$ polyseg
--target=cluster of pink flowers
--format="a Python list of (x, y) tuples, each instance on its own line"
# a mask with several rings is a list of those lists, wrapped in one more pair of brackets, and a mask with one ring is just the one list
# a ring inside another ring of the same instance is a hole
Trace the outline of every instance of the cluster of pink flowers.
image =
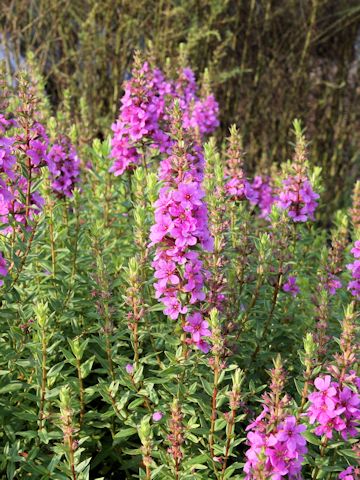
[(170, 112), (173, 106), (177, 100), (183, 113), (183, 128), (188, 129), (196, 129), (201, 136), (212, 132), (218, 125), (218, 105), (213, 95), (209, 95), (204, 98), (199, 98), (197, 94), (197, 87), (194, 74), (190, 68), (184, 68), (176, 81), (166, 79), (161, 70), (151, 68), (147, 62), (141, 64), (136, 59), (131, 79), (126, 82), (124, 87), (125, 93), (121, 100), (120, 114), (118, 120), (113, 124), (112, 129), (114, 133), (111, 143), (112, 147), (111, 154), (114, 162), (110, 169), (115, 175), (121, 175), (125, 170), (134, 168), (143, 159), (143, 151), (145, 147), (156, 149), (163, 153), (170, 153), (172, 141), (170, 134)]
[(254, 179), (251, 186), (253, 191), (257, 194), (257, 204), (260, 210), (260, 218), (268, 218), (271, 211), (272, 206), (275, 201), (273, 189), (271, 185), (271, 178), (258, 175)]
[(187, 106), (184, 112), (185, 115), (184, 120), (184, 127), (189, 128), (198, 129), (201, 135), (201, 136), (211, 134), (219, 124), (218, 116), (219, 112), (218, 104), (215, 99), (214, 95), (211, 94), (203, 99), (194, 99), (193, 105)]
[(258, 193), (252, 186), (250, 182), (246, 178), (242, 171), (241, 173), (236, 176), (232, 177), (229, 181), (226, 182), (225, 186), (225, 190), (228, 195), (234, 199), (240, 201), (247, 199), (254, 205), (258, 204), (259, 196), (258, 198)]
[[(311, 425), (316, 423), (315, 434), (321, 436), (325, 435), (329, 439), (333, 438), (334, 432), (338, 432), (346, 440), (357, 435), (357, 427), (359, 423), (360, 415), (360, 397), (358, 391), (353, 390), (343, 384), (332, 380), (330, 374), (323, 377), (321, 376), (315, 379), (314, 384), (317, 391), (313, 392), (308, 396), (310, 403), (307, 413)], [(353, 381), (358, 384), (360, 379), (354, 376), (354, 371), (351, 376)]]
[(337, 290), (342, 287), (342, 284), (340, 279), (336, 275), (329, 272), (326, 279), (325, 280), (325, 288), (330, 295), (335, 295)]
[(317, 206), (317, 200), (320, 196), (314, 192), (310, 181), (302, 174), (297, 175), (287, 177), (282, 183), (282, 187), (279, 192), (277, 202), (278, 206), (283, 209), (288, 211), (289, 217), (293, 219), (294, 222), (305, 222), (309, 219), (314, 220), (314, 213)]
[[(11, 222), (14, 220), (27, 226), (28, 219), (32, 219), (35, 214), (39, 213), (43, 205), (43, 200), (39, 193), (35, 191), (28, 191), (28, 182), (38, 175), (40, 167), (44, 165), (46, 158), (48, 143), (48, 139), (42, 125), (36, 122), (34, 122), (29, 129), (23, 129), (19, 123), (14, 119), (6, 121), (6, 117), (3, 114), (1, 123), (2, 129), (0, 141), (0, 219), (3, 224), (8, 225), (1, 232), (5, 234), (12, 231)], [(17, 155), (24, 158), (28, 171), (31, 172), (31, 178), (25, 178), (22, 174), (17, 161)], [(14, 129), (14, 135), (9, 135), (9, 129)]]
[(351, 293), (356, 299), (360, 300), (360, 240), (355, 242), (354, 246), (351, 251), (351, 252), (356, 260), (352, 263), (347, 265), (347, 268), (351, 271), (353, 279), (348, 283), (348, 289)]
[(80, 162), (76, 151), (67, 136), (61, 136), (57, 142), (52, 146), (47, 157), (47, 164), (49, 169), (52, 188), (55, 193), (60, 197), (70, 197), (73, 195), (73, 191), (80, 178)]
[[(155, 284), (156, 296), (165, 306), (164, 313), (175, 320), (181, 315), (189, 313), (190, 307), (205, 299), (204, 280), (206, 273), (203, 268), (203, 263), (200, 257), (199, 247), (209, 251), (213, 248), (213, 242), (208, 229), (208, 216), (207, 207), (203, 199), (205, 194), (201, 187), (204, 160), (201, 150), (191, 143), (191, 139), (187, 138), (185, 142), (174, 143), (171, 155), (162, 161), (160, 167), (160, 177), (164, 182), (164, 187), (160, 190), (159, 197), (155, 204), (155, 223), (152, 227), (150, 235), (151, 245), (157, 245), (153, 266), (155, 270), (155, 276), (157, 280)], [(203, 338), (211, 335), (206, 322), (199, 311), (187, 316), (187, 322), (183, 326), (184, 330), (191, 333), (191, 342), (204, 351), (209, 351), (209, 345)]]
[(248, 426), (246, 430), (249, 431), (247, 437), (249, 448), (246, 453), (247, 460), (244, 467), (244, 471), (246, 474), (245, 480), (252, 480), (255, 478), (270, 478), (274, 480), (280, 480), (284, 478), (294, 479), (299, 477), (303, 460), (303, 455), (307, 453), (306, 441), (302, 434), (307, 428), (303, 425), (299, 425), (295, 416), (287, 416), (276, 426), (269, 428), (270, 413), (268, 407), (264, 406), (262, 412), (253, 423)]

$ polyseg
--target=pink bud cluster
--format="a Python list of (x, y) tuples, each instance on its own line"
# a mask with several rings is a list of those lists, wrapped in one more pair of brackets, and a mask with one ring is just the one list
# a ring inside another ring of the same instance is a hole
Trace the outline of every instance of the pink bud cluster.
[(298, 175), (288, 177), (282, 182), (282, 186), (278, 194), (277, 205), (281, 208), (288, 211), (288, 216), (293, 219), (294, 222), (305, 222), (309, 219), (314, 220), (314, 213), (317, 206), (316, 200), (320, 197), (318, 194), (314, 192), (310, 182), (303, 174), (296, 174)]
[(322, 376), (315, 379), (314, 384), (316, 391), (312, 393), (308, 396), (310, 403), (307, 413), (310, 423), (316, 425), (315, 434), (321, 436), (325, 435), (328, 439), (332, 439), (335, 432), (340, 433), (344, 440), (357, 435), (357, 431), (356, 427), (359, 425), (360, 413), (359, 379), (354, 372), (350, 372), (348, 378), (354, 385), (356, 389), (352, 389), (342, 383), (334, 381), (330, 375)]
[(75, 149), (67, 136), (60, 136), (59, 140), (51, 147), (47, 159), (47, 164), (49, 169), (52, 189), (59, 197), (72, 197), (74, 189), (80, 178), (80, 162)]
[(347, 268), (351, 271), (353, 279), (348, 283), (348, 289), (354, 297), (358, 300), (360, 300), (360, 240), (355, 242), (354, 246), (351, 250), (351, 252), (354, 256), (355, 260), (353, 263), (347, 265)]
[(212, 132), (218, 125), (218, 105), (212, 94), (200, 99), (197, 93), (197, 87), (194, 74), (190, 68), (185, 68), (181, 71), (178, 79), (174, 81), (166, 78), (160, 70), (151, 68), (147, 62), (142, 65), (135, 61), (135, 66), (132, 72), (132, 78), (124, 84), (125, 93), (121, 101), (119, 119), (111, 126), (114, 133), (111, 143), (112, 147), (111, 154), (114, 162), (110, 169), (116, 176), (123, 174), (125, 170), (131, 169), (141, 162), (144, 147), (148, 146), (163, 153), (170, 153), (172, 141), (169, 133), (170, 129), (170, 112), (176, 100), (183, 113), (183, 128), (188, 129), (196, 129), (201, 136)]
[[(151, 229), (150, 237), (152, 245), (157, 245), (153, 266), (155, 270), (155, 276), (157, 280), (155, 284), (156, 296), (165, 306), (164, 313), (174, 320), (178, 319), (180, 314), (184, 315), (189, 313), (191, 307), (205, 299), (204, 280), (206, 273), (203, 268), (203, 263), (200, 257), (200, 248), (210, 251), (213, 247), (213, 242), (208, 229), (208, 216), (207, 207), (204, 201), (205, 194), (201, 186), (204, 160), (201, 150), (195, 146), (182, 148), (179, 144), (175, 143), (171, 155), (162, 161), (160, 167), (160, 178), (164, 181), (164, 185), (155, 204), (155, 223)], [(199, 311), (187, 316), (187, 322), (183, 326), (184, 330), (190, 333), (192, 338), (188, 340), (206, 353), (209, 349), (209, 345), (203, 338), (211, 335), (206, 322)]]
[(307, 453), (306, 441), (302, 434), (307, 428), (303, 425), (299, 425), (295, 416), (287, 416), (277, 425), (271, 425), (270, 413), (268, 407), (264, 406), (261, 414), (246, 429), (248, 432), (247, 437), (249, 448), (246, 453), (247, 460), (244, 467), (244, 471), (246, 474), (245, 480), (252, 480), (258, 478), (269, 478), (279, 480), (286, 478), (293, 479), (297, 478), (301, 471), (301, 465), (303, 461), (303, 455)]

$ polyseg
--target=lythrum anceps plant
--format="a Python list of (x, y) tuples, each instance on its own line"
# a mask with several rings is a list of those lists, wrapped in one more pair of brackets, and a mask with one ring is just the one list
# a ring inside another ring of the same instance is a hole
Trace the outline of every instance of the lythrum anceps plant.
[[(246, 141), (234, 125), (227, 139), (207, 138), (218, 125), (218, 108), (206, 73), (201, 89), (183, 57), (181, 67), (169, 63), (162, 72), (151, 57), (146, 63), (137, 55), (130, 81), (126, 82), (118, 117), (108, 138), (87, 142), (88, 124), (82, 130), (71, 126), (71, 101), (52, 119), (43, 101), (40, 108), (33, 85), (26, 77), (10, 88), (2, 84), (0, 155), (0, 254), (1, 297), (0, 318), (0, 471), (3, 479), (139, 479), (217, 480), (272, 479), (353, 480), (358, 477), (360, 400), (359, 395), (359, 276), (358, 185), (347, 209), (333, 213), (325, 225), (318, 220), (323, 208), (321, 171), (313, 166), (308, 134), (297, 120), (289, 138), (293, 143), (292, 159), (283, 158), (282, 168), (251, 173)], [(301, 61), (306, 62), (307, 46)]]

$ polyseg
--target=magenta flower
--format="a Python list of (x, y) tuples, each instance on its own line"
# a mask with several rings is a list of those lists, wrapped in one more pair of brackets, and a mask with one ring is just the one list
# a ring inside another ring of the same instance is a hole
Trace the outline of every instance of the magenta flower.
[(203, 205), (201, 200), (205, 194), (199, 187), (198, 183), (194, 182), (188, 183), (179, 183), (177, 190), (174, 190), (173, 195), (173, 199), (181, 204), (182, 208), (192, 208), (195, 206)]
[[(199, 132), (201, 136), (211, 133), (218, 125), (218, 105), (213, 96), (210, 95), (203, 99), (198, 97), (195, 77), (191, 69), (186, 68), (181, 71), (178, 79), (174, 81), (166, 79), (163, 73), (157, 68), (151, 68), (146, 61), (142, 66), (136, 60), (130, 80), (126, 81), (124, 85), (125, 94), (121, 100), (121, 105), (118, 120), (111, 126), (114, 134), (111, 141), (113, 164), (109, 170), (116, 175), (121, 175), (126, 170), (134, 169), (140, 163), (141, 155), (141, 148), (146, 147), (158, 151), (162, 154), (170, 153), (173, 142), (170, 136), (170, 118), (168, 106), (172, 107), (176, 99), (183, 113), (183, 128), (188, 129), (194, 129)], [(163, 163), (162, 168), (166, 169), (170, 166)]]
[(164, 260), (160, 260), (158, 264), (158, 268), (154, 275), (159, 281), (158, 283), (160, 287), (166, 286), (168, 282), (169, 284), (177, 285), (180, 281), (179, 276), (175, 275), (176, 269), (176, 264), (173, 262), (167, 262)]
[(356, 436), (357, 432), (356, 427), (360, 418), (360, 398), (358, 393), (345, 386), (340, 386), (338, 382), (332, 381), (330, 374), (324, 377), (319, 377), (315, 380), (314, 385), (318, 391), (312, 393), (308, 396), (310, 403), (307, 413), (311, 424), (316, 423), (315, 434), (320, 436), (324, 435), (329, 439), (333, 438), (334, 432), (339, 432), (346, 441), (347, 437)]
[(251, 185), (252, 190), (257, 193), (257, 201), (256, 203), (259, 207), (261, 212), (260, 215), (261, 218), (268, 218), (271, 211), (272, 206), (275, 201), (273, 190), (270, 183), (270, 178), (266, 177), (256, 176), (253, 181)]
[(160, 421), (163, 417), (163, 413), (161, 411), (157, 411), (152, 414), (152, 419), (156, 422)]
[(359, 474), (360, 472), (355, 472), (355, 470), (353, 466), (349, 466), (348, 468), (339, 474), (339, 480), (358, 480), (358, 478), (359, 478), (357, 474)]
[(302, 175), (298, 175), (294, 176), (291, 176), (284, 180), (283, 183), (282, 188), (279, 193), (277, 203), (279, 207), (288, 211), (289, 217), (293, 219), (294, 222), (305, 222), (309, 219), (314, 219), (314, 212), (317, 206), (316, 200), (319, 198), (319, 195), (313, 191), (312, 187), (308, 179)]
[(297, 422), (295, 416), (289, 416), (279, 427), (279, 431), (277, 435), (277, 439), (281, 442), (285, 442), (287, 447), (289, 451), (295, 451), (299, 447), (304, 447), (306, 444), (306, 439), (300, 434), (306, 430), (306, 425), (297, 425)]
[(354, 256), (356, 258), (360, 258), (360, 240), (356, 240), (358, 241), (355, 241), (354, 246), (351, 250), (351, 252)]
[[(2, 277), (6, 277), (8, 273), (7, 262), (4, 258), (1, 252), (0, 253), (0, 276)], [(0, 279), (0, 286), (4, 285), (2, 284), (4, 283), (2, 279)]]
[(292, 293), (290, 294), (294, 297), (298, 296), (297, 295), (300, 291), (300, 289), (297, 284), (295, 276), (289, 276), (286, 283), (283, 286), (283, 291), (285, 291), (287, 293)]
[(356, 260), (358, 259), (360, 254), (360, 250), (359, 245), (360, 245), (360, 241), (356, 241), (354, 246), (351, 251), (356, 259), (352, 264), (348, 264), (346, 268), (351, 271), (353, 279), (348, 283), (348, 289), (351, 293), (356, 299), (360, 299), (360, 260)]
[(132, 375), (134, 371), (134, 368), (132, 364), (127, 364), (125, 367), (126, 372), (130, 375)]
[(164, 305), (168, 308), (164, 308), (164, 313), (170, 317), (171, 319), (175, 320), (178, 318), (179, 314), (183, 314), (187, 313), (187, 309), (188, 310), (186, 306), (182, 306), (180, 301), (175, 297), (170, 296), (172, 297), (165, 297), (163, 300)]
[(342, 287), (342, 284), (340, 280), (336, 275), (329, 273), (324, 286), (330, 295), (334, 295), (336, 294), (336, 290)]
[(72, 197), (74, 189), (80, 180), (80, 161), (74, 147), (71, 143), (69, 138), (65, 136), (60, 136), (59, 140), (54, 144), (50, 150), (46, 160), (49, 169), (52, 188), (59, 197)]
[(167, 214), (164, 215), (160, 214), (156, 216), (157, 223), (151, 227), (150, 238), (152, 242), (152, 245), (161, 242), (166, 235), (173, 229), (174, 225), (171, 216)]
[(208, 327), (209, 326), (207, 321), (203, 320), (202, 313), (196, 312), (191, 315), (188, 315), (187, 319), (187, 323), (184, 327), (184, 331), (192, 334), (192, 339), (195, 343), (199, 343), (202, 337), (211, 337), (211, 332)]
[(254, 478), (253, 474), (258, 471), (258, 467), (265, 474), (267, 478), (282, 480), (284, 478), (297, 478), (301, 471), (301, 465), (303, 461), (303, 455), (307, 452), (306, 441), (302, 434), (307, 428), (303, 425), (298, 425), (295, 416), (287, 416), (278, 426), (274, 425), (270, 428), (269, 427), (272, 418), (269, 411), (265, 404), (262, 414), (245, 430), (250, 430), (247, 436), (248, 443), (250, 447), (246, 453), (247, 461), (244, 467), (244, 471), (247, 475), (245, 480), (251, 480)]

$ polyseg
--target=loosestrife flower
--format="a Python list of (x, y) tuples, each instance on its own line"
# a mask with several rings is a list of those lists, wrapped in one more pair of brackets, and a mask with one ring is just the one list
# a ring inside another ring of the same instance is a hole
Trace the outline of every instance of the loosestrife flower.
[(332, 439), (335, 433), (341, 435), (344, 440), (358, 435), (357, 429), (360, 419), (360, 397), (359, 393), (360, 379), (352, 368), (356, 364), (357, 360), (354, 346), (356, 329), (355, 320), (356, 317), (353, 311), (353, 307), (351, 305), (347, 310), (342, 325), (342, 331), (339, 344), (341, 352), (334, 355), (334, 362), (326, 368), (330, 374), (322, 375), (315, 379), (314, 384), (316, 390), (308, 395), (310, 403), (307, 413), (310, 423), (315, 425), (314, 433), (321, 436), (325, 435), (328, 439)]
[(57, 142), (52, 146), (47, 157), (47, 164), (49, 169), (52, 189), (60, 197), (72, 197), (74, 188), (79, 181), (80, 169), (79, 170), (80, 162), (75, 149), (71, 143), (69, 138), (65, 136), (61, 136)]
[[(0, 277), (1, 277), (6, 277), (8, 273), (7, 261), (4, 258), (1, 252), (0, 255)], [(4, 281), (0, 278), (0, 286), (2, 286), (4, 282), (2, 282)]]
[(134, 366), (131, 364), (127, 364), (125, 367), (126, 372), (130, 375), (132, 375), (134, 371)]
[(356, 299), (360, 299), (360, 241), (356, 241), (353, 248), (352, 247), (351, 252), (356, 260), (352, 263), (347, 265), (347, 268), (351, 271), (353, 279), (348, 283), (348, 289), (351, 293)]
[[(155, 284), (156, 296), (165, 306), (164, 313), (176, 321), (180, 315), (185, 315), (200, 302), (205, 299), (204, 282), (205, 275), (199, 249), (212, 250), (212, 240), (208, 231), (207, 208), (203, 199), (205, 194), (201, 187), (204, 160), (201, 150), (194, 143), (189, 134), (184, 131), (181, 123), (182, 115), (179, 109), (174, 109), (174, 115), (173, 134), (177, 139), (173, 146), (171, 155), (162, 161), (160, 167), (160, 179), (165, 183), (155, 204), (155, 223), (151, 228), (150, 238), (151, 244), (157, 246), (153, 265), (157, 281)], [(201, 312), (195, 312), (187, 317), (187, 321), (183, 326), (184, 330), (192, 335), (190, 341), (203, 351), (208, 351), (209, 347), (204, 338), (210, 335), (207, 323), (203, 320)]]
[(272, 380), (271, 391), (263, 396), (264, 402), (262, 413), (245, 429), (248, 431), (247, 440), (249, 447), (246, 453), (247, 460), (244, 467), (245, 479), (250, 480), (257, 478), (269, 478), (279, 480), (286, 478), (294, 479), (299, 477), (304, 456), (307, 452), (306, 441), (302, 434), (306, 429), (305, 425), (300, 425), (295, 416), (287, 414), (285, 408), (289, 400), (286, 395), (281, 397), (284, 381), (284, 375), (279, 358), (275, 363), (275, 367), (271, 372)]
[(235, 125), (230, 128), (230, 136), (228, 139), (228, 148), (226, 153), (227, 159), (227, 177), (231, 178), (225, 182), (225, 190), (228, 196), (238, 201), (248, 200), (251, 204), (256, 205), (258, 202), (258, 193), (247, 179), (243, 167), (243, 160), (244, 154), (242, 146), (242, 139)]
[(170, 135), (170, 116), (169, 112), (177, 101), (183, 114), (182, 124), (185, 129), (195, 129), (202, 136), (211, 133), (218, 125), (218, 105), (213, 95), (210, 94), (204, 98), (200, 98), (197, 93), (197, 87), (194, 74), (190, 68), (185, 68), (181, 70), (178, 78), (174, 81), (166, 78), (159, 68), (151, 68), (148, 62), (141, 64), (140, 58), (136, 57), (131, 79), (126, 82), (124, 86), (125, 93), (121, 100), (119, 119), (111, 126), (114, 133), (111, 143), (112, 148), (111, 153), (114, 162), (110, 169), (116, 176), (123, 174), (125, 170), (133, 169), (141, 162), (143, 155), (142, 148), (147, 147), (158, 150), (163, 154), (169, 154), (173, 141)]
[(258, 175), (254, 179), (251, 185), (252, 190), (257, 193), (257, 204), (261, 211), (260, 216), (262, 218), (268, 218), (271, 211), (272, 206), (275, 201), (273, 190), (270, 177), (265, 177)]
[(349, 466), (348, 468), (339, 474), (339, 480), (358, 480), (360, 477), (360, 468), (356, 468), (352, 466)]
[(300, 289), (298, 285), (297, 286), (296, 277), (294, 276), (289, 276), (286, 282), (283, 286), (283, 291), (285, 291), (287, 293), (292, 293), (290, 294), (295, 298), (300, 291)]
[(338, 228), (333, 232), (331, 242), (331, 247), (324, 266), (324, 272), (320, 279), (326, 291), (331, 295), (335, 295), (337, 290), (342, 287), (342, 283), (338, 275), (343, 272), (344, 251), (347, 245), (348, 241), (347, 217), (344, 216), (340, 219)]
[[(164, 145), (169, 141), (168, 137), (161, 131), (159, 123), (161, 116), (164, 112), (164, 99), (159, 96), (158, 87), (163, 85), (162, 79), (158, 71), (157, 77), (146, 61), (142, 66), (138, 56), (135, 60), (135, 64), (132, 74), (132, 78), (125, 83), (125, 93), (121, 100), (120, 114), (118, 120), (111, 126), (114, 133), (111, 143), (112, 148), (111, 152), (114, 162), (110, 169), (116, 176), (121, 174), (141, 161), (141, 155), (139, 147), (148, 140), (150, 137), (160, 150), (164, 150)], [(168, 89), (164, 88), (164, 94)]]
[[(28, 221), (33, 219), (35, 215), (39, 213), (42, 208), (44, 201), (40, 194), (28, 186), (39, 176), (40, 168), (46, 165), (47, 153), (49, 141), (44, 128), (36, 119), (37, 113), (35, 109), (37, 101), (34, 95), (33, 89), (26, 81), (22, 79), (19, 86), (19, 97), (20, 101), (18, 109), (15, 113), (15, 118), (9, 119), (8, 104), (2, 97), (0, 104), (1, 115), (0, 156), (0, 221), (7, 226), (1, 230), (5, 234), (12, 232), (13, 228), (10, 224), (14, 220), (29, 229)], [(23, 174), (24, 170), (28, 173)]]
[(291, 166), (291, 173), (283, 180), (277, 196), (277, 205), (288, 212), (288, 216), (295, 222), (307, 222), (309, 219), (314, 220), (314, 213), (317, 206), (317, 200), (319, 196), (313, 189), (306, 173), (306, 165), (307, 151), (305, 141), (299, 122), (295, 120), (294, 124), (296, 136), (296, 144), (294, 160)]
[(288, 216), (293, 219), (294, 222), (305, 222), (309, 219), (314, 220), (314, 213), (317, 206), (316, 200), (319, 198), (319, 195), (313, 191), (310, 181), (303, 175), (299, 174), (286, 178), (283, 182), (282, 187), (279, 193), (277, 203), (279, 207), (288, 211)]
[(335, 275), (329, 272), (325, 283), (325, 287), (329, 294), (331, 295), (335, 295), (337, 290), (342, 287), (342, 283), (340, 279)]
[(309, 395), (310, 406), (307, 413), (311, 424), (316, 424), (315, 433), (320, 436), (324, 435), (331, 440), (335, 431), (340, 433), (345, 440), (349, 437), (357, 435), (356, 426), (360, 418), (360, 399), (359, 394), (348, 387), (332, 380), (329, 374), (324, 377), (319, 377), (315, 379), (314, 384), (316, 391)]
[(160, 421), (163, 417), (163, 413), (161, 411), (157, 411), (152, 414), (152, 419), (156, 422)]

